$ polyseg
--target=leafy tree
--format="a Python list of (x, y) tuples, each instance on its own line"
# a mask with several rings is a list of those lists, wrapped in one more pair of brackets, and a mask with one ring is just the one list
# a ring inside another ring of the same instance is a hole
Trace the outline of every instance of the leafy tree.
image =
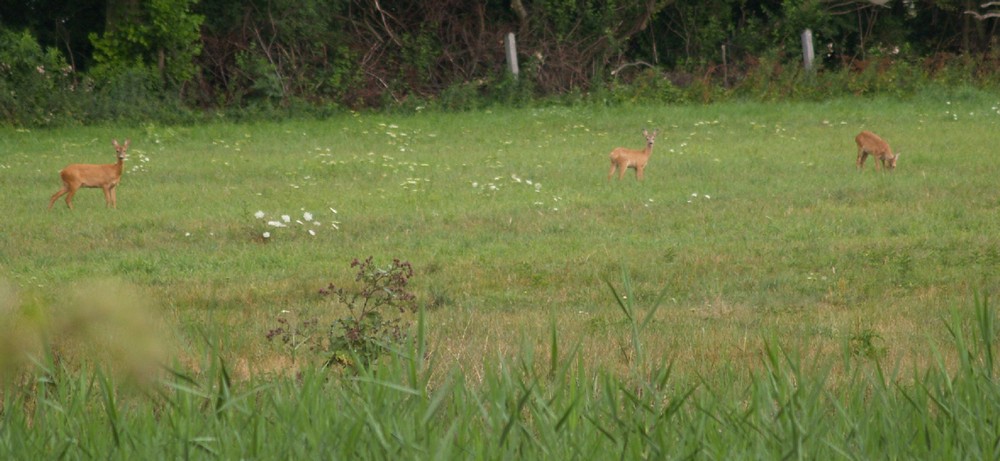
[(205, 17), (190, 12), (198, 0), (151, 0), (141, 3), (137, 0), (109, 0), (107, 6), (107, 25), (103, 34), (91, 33), (90, 38), (95, 48), (94, 58), (99, 66), (98, 74), (104, 76), (125, 68), (135, 67), (156, 69), (164, 86), (176, 87), (191, 79), (198, 72), (193, 59), (201, 52), (199, 28)]
[(0, 29), (0, 119), (16, 125), (44, 125), (52, 123), (75, 109), (74, 102), (75, 87), (72, 82), (72, 70), (58, 50), (50, 47), (44, 49), (28, 31), (17, 33), (8, 30)]

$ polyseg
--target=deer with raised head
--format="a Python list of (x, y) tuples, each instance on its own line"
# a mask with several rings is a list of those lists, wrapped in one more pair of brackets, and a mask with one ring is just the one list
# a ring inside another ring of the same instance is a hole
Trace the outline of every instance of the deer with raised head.
[(73, 209), (71, 200), (79, 188), (103, 188), (107, 207), (116, 208), (116, 189), (123, 172), (123, 163), (126, 158), (130, 140), (126, 139), (124, 144), (119, 144), (116, 138), (113, 143), (118, 161), (114, 164), (70, 164), (59, 172), (63, 185), (50, 199), (49, 209), (51, 209), (55, 201), (64, 194), (66, 195), (65, 202), (69, 208)]
[(855, 139), (858, 149), (856, 164), (859, 170), (863, 169), (866, 158), (871, 154), (875, 159), (875, 169), (879, 170), (880, 165), (890, 171), (896, 167), (897, 161), (900, 155), (899, 153), (893, 154), (889, 144), (877, 135), (869, 131), (863, 131), (857, 135)]
[(638, 150), (619, 147), (613, 150), (609, 155), (611, 164), (610, 170), (608, 174), (609, 181), (612, 177), (617, 169), (618, 172), (618, 180), (622, 179), (627, 169), (631, 168), (635, 169), (637, 180), (642, 180), (644, 175), (644, 170), (649, 160), (658, 130), (654, 130), (650, 135), (644, 128), (642, 133), (646, 140), (646, 147), (642, 150)]

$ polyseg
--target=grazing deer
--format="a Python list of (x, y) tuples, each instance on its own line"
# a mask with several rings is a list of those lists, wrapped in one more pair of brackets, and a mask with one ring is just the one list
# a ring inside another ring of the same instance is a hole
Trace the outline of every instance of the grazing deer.
[(105, 196), (106, 205), (116, 209), (116, 188), (123, 172), (123, 163), (127, 156), (126, 152), (131, 141), (127, 139), (121, 146), (115, 138), (113, 144), (118, 160), (116, 164), (70, 164), (59, 172), (63, 183), (62, 188), (50, 198), (49, 210), (60, 196), (66, 194), (65, 202), (69, 208), (73, 209), (71, 200), (80, 187), (91, 188), (102, 188)]
[(607, 177), (609, 181), (612, 177), (617, 169), (619, 171), (618, 180), (622, 180), (627, 168), (635, 168), (637, 180), (642, 180), (644, 171), (652, 151), (655, 138), (659, 132), (656, 130), (651, 134), (644, 129), (642, 133), (647, 142), (645, 149), (641, 150), (637, 150), (620, 147), (613, 150), (610, 154), (611, 167)]
[(856, 164), (858, 169), (863, 169), (864, 163), (868, 155), (872, 155), (876, 160), (875, 164), (876, 170), (879, 170), (879, 165), (891, 171), (895, 168), (900, 154), (893, 154), (893, 153), (888, 143), (875, 134), (869, 131), (863, 131), (856, 136), (855, 140), (858, 147), (858, 152)]

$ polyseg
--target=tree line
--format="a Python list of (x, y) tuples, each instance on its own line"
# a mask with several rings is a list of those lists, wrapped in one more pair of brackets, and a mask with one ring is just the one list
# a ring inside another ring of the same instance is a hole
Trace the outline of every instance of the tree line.
[[(997, 80), (1000, 3), (965, 0), (111, 0), (15, 0), (0, 6), (0, 110), (8, 124), (38, 124), (136, 117), (157, 119), (211, 109), (266, 113), (277, 110), (363, 109), (434, 104), (455, 108), (556, 97), (634, 98), (644, 91), (658, 98), (705, 99), (742, 91), (772, 96), (803, 91), (799, 34), (808, 27), (814, 34), (820, 75), (837, 76), (824, 85), (855, 93), (892, 89), (892, 82), (935, 79), (993, 85)], [(520, 72), (516, 78), (509, 73), (503, 45), (507, 33), (515, 33)]]

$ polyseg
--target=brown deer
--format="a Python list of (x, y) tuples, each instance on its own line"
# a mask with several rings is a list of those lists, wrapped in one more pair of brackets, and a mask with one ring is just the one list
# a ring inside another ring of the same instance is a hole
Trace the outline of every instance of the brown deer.
[(129, 138), (121, 146), (115, 138), (113, 144), (118, 160), (116, 164), (72, 164), (59, 171), (63, 185), (50, 199), (49, 209), (51, 209), (55, 201), (61, 196), (66, 194), (65, 202), (69, 208), (73, 209), (71, 201), (78, 189), (82, 187), (89, 188), (103, 188), (107, 207), (116, 208), (116, 194), (115, 190), (123, 173), (123, 163), (127, 156), (126, 152), (130, 144)]
[(864, 164), (868, 155), (872, 155), (876, 160), (875, 164), (876, 170), (879, 170), (880, 165), (890, 171), (896, 167), (897, 161), (900, 155), (899, 153), (893, 154), (889, 144), (877, 135), (869, 131), (863, 131), (857, 135), (855, 139), (858, 149), (856, 164), (859, 170), (863, 169)]
[(610, 154), (611, 167), (607, 177), (610, 181), (616, 170), (619, 172), (618, 179), (622, 180), (627, 168), (635, 168), (637, 180), (642, 180), (644, 175), (644, 170), (649, 160), (652, 150), (655, 138), (659, 130), (655, 130), (651, 135), (645, 128), (642, 133), (647, 142), (645, 149), (641, 150), (637, 150), (620, 147), (613, 150)]

